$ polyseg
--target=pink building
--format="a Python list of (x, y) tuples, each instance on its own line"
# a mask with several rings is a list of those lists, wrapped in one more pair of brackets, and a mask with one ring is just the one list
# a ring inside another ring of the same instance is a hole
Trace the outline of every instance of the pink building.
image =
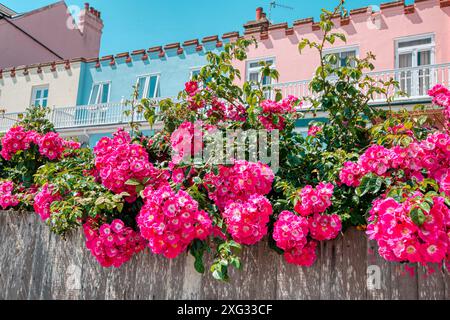
[(50, 5), (28, 12), (20, 14), (0, 4), (0, 69), (9, 67), (76, 58), (87, 58), (98, 57), (103, 26), (100, 12), (86, 4), (80, 12), (78, 25), (74, 20), (63, 0)]
[[(376, 56), (374, 77), (387, 80), (392, 77), (399, 81), (403, 90), (411, 96), (420, 97), (426, 95), (426, 91), (432, 83), (440, 82), (449, 85), (450, 55), (450, 0), (416, 0), (410, 5), (405, 5), (404, 0), (382, 4), (379, 11), (374, 11), (369, 7), (351, 10), (348, 17), (336, 17), (334, 21), (336, 28), (332, 31), (346, 34), (347, 43), (337, 40), (333, 48), (328, 48), (326, 52), (338, 55), (340, 64), (345, 63), (347, 56), (365, 57), (367, 52), (372, 52)], [(288, 23), (270, 24), (261, 8), (257, 8), (256, 19), (245, 24), (245, 37), (258, 39), (258, 48), (251, 47), (248, 53), (249, 59), (244, 62), (237, 62), (236, 65), (244, 76), (242, 80), (257, 80), (258, 62), (262, 60), (271, 61), (280, 73), (279, 86), (286, 92), (301, 96), (308, 94), (308, 80), (312, 78), (315, 70), (319, 64), (319, 57), (317, 51), (307, 48), (300, 54), (297, 47), (302, 38), (307, 38), (313, 41), (320, 41), (322, 33), (317, 23), (310, 18), (295, 21), (291, 27)]]

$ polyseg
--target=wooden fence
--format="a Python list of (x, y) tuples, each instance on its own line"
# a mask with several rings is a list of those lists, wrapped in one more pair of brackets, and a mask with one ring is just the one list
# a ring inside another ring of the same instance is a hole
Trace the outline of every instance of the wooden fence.
[(230, 272), (232, 280), (228, 283), (222, 283), (215, 280), (209, 274), (199, 275), (193, 268), (193, 260), (188, 254), (172, 260), (150, 254), (148, 250), (136, 256), (129, 262), (118, 269), (102, 269), (86, 248), (81, 233), (71, 235), (66, 241), (51, 233), (35, 214), (20, 214), (13, 212), (0, 212), (0, 299), (252, 299), (450, 299), (450, 278), (448, 273), (436, 267), (433, 275), (428, 275), (422, 267), (414, 267), (414, 276), (409, 276), (401, 264), (389, 263), (378, 256), (374, 243), (367, 241), (363, 232), (351, 229), (334, 241), (322, 243), (314, 267), (304, 268), (286, 264), (283, 258), (268, 248), (266, 242), (244, 250), (242, 257), (243, 270)]

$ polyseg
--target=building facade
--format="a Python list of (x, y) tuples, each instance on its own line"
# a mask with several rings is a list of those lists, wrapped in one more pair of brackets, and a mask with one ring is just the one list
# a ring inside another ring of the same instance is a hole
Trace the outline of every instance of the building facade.
[(54, 108), (61, 105), (78, 105), (81, 94), (81, 86), (80, 88), (82, 70), (85, 68), (84, 59), (75, 59), (68, 61), (63, 61), (38, 64), (9, 69), (0, 73), (0, 110), (6, 114), (0, 117), (0, 127), (3, 131), (14, 123), (17, 118), (27, 107), (38, 105), (50, 108)]
[[(346, 17), (337, 16), (333, 21), (335, 25), (333, 32), (345, 34), (346, 42), (337, 39), (332, 47), (328, 45), (325, 49), (325, 54), (336, 54), (339, 65), (345, 64), (349, 56), (364, 58), (370, 51), (377, 58), (373, 62), (375, 69), (369, 74), (377, 80), (388, 80), (392, 78), (398, 81), (402, 91), (408, 94), (407, 98), (397, 99), (399, 107), (420, 103), (430, 102), (427, 92), (436, 83), (450, 85), (450, 0), (416, 0), (408, 6), (403, 0), (381, 4), (377, 10), (367, 7), (351, 10)], [(311, 18), (297, 20), (290, 26), (286, 23), (271, 24), (266, 18), (261, 8), (257, 8), (256, 19), (244, 25), (245, 30), (244, 37), (258, 39), (258, 47), (250, 47), (248, 53), (248, 61), (236, 61), (235, 66), (245, 75), (240, 82), (257, 79), (258, 75), (260, 61), (270, 61), (280, 74), (279, 83), (268, 83), (281, 90), (284, 95), (292, 94), (301, 97), (310, 95), (309, 83), (320, 61), (316, 50), (308, 48), (303, 49), (300, 55), (297, 44), (304, 38), (321, 43), (323, 33), (318, 24)], [(385, 105), (384, 96), (374, 97), (373, 104)], [(302, 121), (304, 127), (310, 120)], [(265, 83), (271, 80), (258, 79)]]
[(64, 1), (60, 1), (51, 5), (28, 12), (19, 14), (0, 4), (0, 69), (47, 62), (51, 61), (72, 59), (81, 57), (86, 58), (98, 57), (99, 53), (103, 24), (100, 12), (91, 7), (87, 4), (79, 13), (79, 20), (77, 24)]
[[(131, 99), (135, 86), (140, 89), (138, 98), (151, 98), (156, 100), (170, 97), (175, 98), (182, 89), (187, 81), (206, 64), (206, 55), (207, 51), (220, 52), (223, 47), (223, 42), (219, 40), (217, 36), (210, 36), (201, 40), (195, 39), (179, 43), (175, 43), (106, 56), (96, 59), (91, 59), (86, 62), (81, 76), (79, 96), (73, 124), (69, 121), (65, 126), (68, 132), (78, 126), (84, 127), (86, 123), (95, 123), (94, 128), (86, 128), (91, 146), (106, 134), (112, 132), (111, 127), (115, 129), (118, 125), (125, 125), (130, 120), (123, 115), (124, 108), (128, 108), (125, 101)], [(61, 106), (57, 109), (61, 116), (72, 114), (71, 110), (72, 106)]]
[[(159, 99), (177, 96), (186, 81), (206, 63), (206, 51), (220, 52), (226, 42), (235, 40), (242, 36), (237, 32), (231, 32), (223, 35), (206, 37), (201, 40), (192, 40), (96, 58), (66, 61), (65, 64), (76, 64), (68, 69), (74, 71), (79, 62), (78, 72), (72, 72), (72, 78), (60, 76), (62, 92), (68, 88), (77, 93), (75, 98), (71, 93), (65, 101), (48, 99), (47, 103), (54, 109), (53, 120), (58, 130), (67, 135), (80, 135), (92, 145), (101, 137), (112, 132), (129, 121), (122, 113), (127, 107), (125, 100), (129, 99), (133, 91), (133, 86), (138, 85), (140, 97)], [(413, 4), (405, 5), (404, 1), (384, 3), (375, 11), (370, 7), (351, 10), (348, 16), (334, 18), (335, 32), (343, 33), (347, 39), (346, 43), (339, 40), (331, 47), (326, 47), (326, 53), (337, 55), (339, 65), (345, 64), (351, 56), (364, 57), (369, 51), (376, 55), (375, 70), (369, 73), (375, 79), (388, 80), (392, 78), (398, 81), (402, 90), (410, 96), (396, 100), (398, 107), (431, 102), (426, 92), (437, 83), (450, 85), (450, 0), (415, 0)], [(247, 61), (235, 61), (235, 65), (241, 72), (240, 84), (247, 80), (259, 81), (281, 91), (285, 96), (291, 94), (301, 97), (310, 95), (309, 84), (319, 63), (318, 52), (306, 48), (300, 55), (297, 44), (304, 38), (320, 42), (322, 33), (317, 22), (310, 18), (295, 21), (291, 27), (286, 23), (271, 24), (261, 8), (257, 8), (255, 20), (245, 23), (243, 37), (257, 39), (258, 47), (249, 47)], [(277, 83), (271, 83), (269, 79), (259, 78), (260, 61), (268, 61), (281, 73)], [(305, 111), (306, 118), (297, 124), (303, 132), (313, 116)], [(36, 100), (34, 88), (29, 82), (25, 96), (31, 101)], [(3, 84), (14, 70), (17, 78), (17, 67), (3, 70)], [(382, 97), (375, 97), (370, 103), (383, 107), (386, 103)], [(3, 99), (0, 95), (0, 107), (12, 102), (12, 98)], [(16, 94), (24, 92), (20, 81), (14, 82), (20, 89), (15, 90)], [(8, 87), (2, 87), (2, 73), (0, 73), (0, 91), (9, 91)], [(326, 114), (319, 112), (317, 120), (326, 121)], [(55, 91), (49, 86), (48, 97)], [(13, 97), (12, 91), (5, 96)]]

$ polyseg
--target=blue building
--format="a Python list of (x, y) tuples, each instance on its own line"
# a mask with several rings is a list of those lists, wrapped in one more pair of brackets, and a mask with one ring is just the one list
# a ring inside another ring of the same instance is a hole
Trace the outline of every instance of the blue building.
[[(223, 44), (240, 35), (236, 32), (232, 32), (223, 35), (221, 39), (217, 36), (204, 37), (201, 41), (196, 39), (178, 43), (121, 53), (88, 60), (82, 65), (77, 106), (58, 106), (54, 111), (53, 119), (58, 130), (67, 135), (76, 135), (93, 147), (100, 138), (113, 132), (119, 127), (127, 124), (131, 120), (123, 115), (123, 111), (130, 107), (125, 102), (131, 99), (134, 90), (132, 86), (137, 86), (140, 98), (162, 99), (170, 97), (175, 98), (184, 87), (185, 83), (206, 64), (206, 54), (210, 51), (218, 53), (223, 50)], [(138, 115), (137, 120), (144, 120)], [(143, 122), (143, 129), (148, 131)]]

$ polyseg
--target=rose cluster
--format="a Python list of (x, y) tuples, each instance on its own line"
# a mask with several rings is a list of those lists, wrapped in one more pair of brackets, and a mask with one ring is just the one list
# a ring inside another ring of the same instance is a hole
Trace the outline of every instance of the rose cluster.
[(236, 104), (226, 103), (218, 99), (214, 98), (211, 103), (211, 107), (207, 111), (207, 117), (213, 117), (218, 118), (219, 122), (228, 120), (232, 121), (245, 122), (247, 114), (244, 106), (240, 104), (234, 105)]
[(444, 108), (444, 113), (446, 117), (448, 126), (448, 119), (450, 119), (450, 90), (448, 89), (444, 86), (440, 84), (439, 84), (435, 86), (430, 90), (429, 89), (428, 95), (432, 97), (433, 99), (433, 103), (440, 106)]
[(168, 185), (164, 185), (155, 190), (152, 188), (145, 188), (144, 193), (145, 203), (136, 219), (138, 225), (142, 236), (149, 241), (148, 244), (154, 254), (162, 254), (168, 258), (174, 258), (187, 249), (188, 246), (194, 239), (205, 240), (212, 231), (212, 221), (207, 212), (198, 209), (198, 204), (189, 194), (182, 190), (176, 192)]
[(264, 100), (261, 104), (261, 115), (257, 116), (263, 126), (269, 131), (276, 130), (274, 129), (283, 130), (286, 122), (285, 115), (287, 114), (295, 112), (295, 106), (298, 102), (298, 98), (293, 96), (289, 96), (279, 102), (271, 100)]
[(314, 189), (312, 186), (308, 185), (301, 189), (300, 194), (300, 198), (295, 205), (294, 210), (298, 213), (303, 216), (308, 216), (316, 213), (320, 214), (326, 211), (326, 209), (330, 207), (332, 203), (331, 198), (333, 194), (334, 188), (333, 184), (321, 182)]
[(315, 136), (323, 130), (324, 129), (320, 126), (312, 125), (308, 130), (308, 131), (307, 135), (310, 136), (314, 137)]
[(226, 221), (228, 231), (236, 242), (246, 245), (252, 245), (260, 241), (267, 233), (267, 225), (272, 214), (272, 206), (268, 199), (261, 195), (253, 194), (245, 201), (230, 201), (223, 211), (222, 215)]
[(346, 162), (340, 173), (340, 181), (348, 186), (357, 187), (360, 183), (361, 178), (368, 173), (373, 173), (380, 176), (391, 176), (399, 170), (403, 171), (404, 177), (410, 179), (414, 178), (421, 182), (424, 178), (424, 174), (429, 178), (435, 179), (441, 187), (441, 191), (450, 196), (450, 137), (447, 133), (436, 132), (428, 135), (425, 140), (411, 143), (406, 147), (395, 146), (389, 149), (379, 145), (373, 145), (367, 149), (365, 153), (361, 155), (357, 163), (350, 162)]
[(35, 211), (44, 221), (50, 218), (51, 214), (51, 205), (53, 202), (61, 200), (61, 197), (58, 192), (54, 192), (53, 186), (45, 184), (41, 189), (35, 196), (33, 206)]
[(311, 266), (316, 259), (316, 251), (317, 241), (330, 240), (336, 238), (342, 228), (341, 218), (336, 214), (330, 215), (322, 215), (317, 213), (312, 216), (306, 217), (297, 215), (289, 211), (282, 211), (274, 225), (273, 237), (276, 242), (277, 246), (285, 251), (284, 255), (287, 262), (293, 264), (304, 266)]
[(331, 240), (337, 237), (342, 228), (341, 218), (336, 214), (326, 215), (319, 214), (317, 213), (312, 216), (308, 217), (309, 226), (311, 235), (312, 238), (319, 241)]
[(205, 124), (201, 121), (196, 121), (195, 123), (189, 122), (184, 122), (171, 134), (170, 141), (172, 149), (172, 164), (177, 165), (184, 161), (190, 162), (193, 157), (201, 152), (204, 146), (203, 138), (206, 133), (213, 133), (217, 129), (213, 126)]
[(234, 201), (241, 200), (246, 201), (252, 194), (263, 195), (268, 194), (271, 190), (274, 178), (274, 174), (268, 165), (258, 162), (256, 163), (243, 160), (236, 160), (232, 166), (219, 166), (217, 175), (212, 172), (207, 174), (204, 179), (209, 191), (209, 198), (215, 202), (219, 209), (223, 209), (229, 201)]
[(205, 107), (205, 101), (196, 97), (197, 94), (201, 92), (201, 89), (198, 82), (193, 80), (185, 83), (185, 91), (187, 94), (186, 101), (188, 102), (188, 106), (190, 110), (196, 111)]
[(209, 198), (214, 201), (221, 212), (227, 226), (227, 230), (236, 242), (249, 245), (254, 244), (267, 234), (267, 224), (272, 213), (272, 208), (270, 202), (263, 196), (270, 192), (274, 178), (274, 174), (268, 166), (259, 162), (258, 163), (248, 162), (244, 160), (236, 160), (232, 166), (219, 166), (217, 174), (213, 172), (206, 174), (204, 178), (205, 186), (208, 191)]
[(144, 249), (146, 244), (144, 239), (136, 232), (132, 228), (126, 227), (123, 221), (119, 219), (112, 221), (111, 224), (102, 224), (98, 229), (98, 222), (93, 219), (89, 219), (83, 226), (86, 239), (86, 247), (90, 250), (92, 254), (103, 267), (109, 267), (113, 266), (117, 268), (131, 259), (133, 255), (138, 253)]
[(19, 204), (19, 200), (17, 196), (13, 194), (14, 188), (14, 183), (11, 181), (2, 181), (4, 182), (0, 182), (0, 207), (4, 209), (5, 210), (9, 208), (10, 207), (14, 207), (18, 205)]
[(1, 141), (2, 148), (1, 155), (5, 160), (10, 160), (17, 152), (29, 150), (32, 145), (33, 144), (38, 146), (39, 153), (50, 160), (60, 159), (65, 149), (78, 149), (81, 145), (77, 142), (71, 141), (67, 141), (61, 138), (58, 133), (52, 132), (44, 134), (40, 134), (33, 130), (27, 131), (22, 126), (17, 126), (10, 129), (4, 136)]
[[(426, 201), (420, 192), (417, 192), (410, 197), (406, 198), (404, 202), (400, 203), (392, 198), (380, 198), (374, 201), (369, 220), (371, 222), (368, 226), (367, 233), (371, 239), (376, 240), (379, 246), (379, 254), (388, 261), (417, 262), (424, 264), (431, 263), (439, 263), (449, 259), (450, 255), (450, 209), (444, 204), (445, 199), (437, 196), (433, 198), (433, 202), (426, 205), (420, 205)], [(417, 219), (420, 215), (423, 219)]]
[(1, 152), (1, 156), (6, 160), (11, 160), (12, 156), (20, 151), (24, 151), (29, 149), (32, 143), (37, 143), (38, 134), (34, 131), (26, 131), (22, 126), (17, 126), (10, 129), (3, 137), (1, 141), (2, 148)]
[(64, 139), (60, 138), (58, 133), (50, 132), (38, 138), (38, 142), (39, 150), (40, 154), (46, 157), (50, 160), (54, 160), (60, 158), (64, 150)]
[(165, 180), (165, 175), (153, 166), (149, 161), (148, 155), (145, 149), (142, 145), (131, 143), (131, 136), (121, 128), (114, 134), (113, 138), (105, 137), (101, 139), (94, 148), (95, 160), (95, 165), (103, 185), (114, 193), (118, 194), (125, 192), (130, 195), (125, 198), (127, 202), (134, 202), (137, 196), (136, 190), (136, 186), (127, 184), (127, 181), (133, 179), (142, 182), (146, 178), (148, 184), (157, 185)]
[(360, 185), (360, 181), (363, 175), (363, 171), (361, 167), (356, 163), (348, 161), (344, 163), (344, 166), (339, 175), (339, 177), (340, 181), (348, 186), (354, 187), (358, 187)]

